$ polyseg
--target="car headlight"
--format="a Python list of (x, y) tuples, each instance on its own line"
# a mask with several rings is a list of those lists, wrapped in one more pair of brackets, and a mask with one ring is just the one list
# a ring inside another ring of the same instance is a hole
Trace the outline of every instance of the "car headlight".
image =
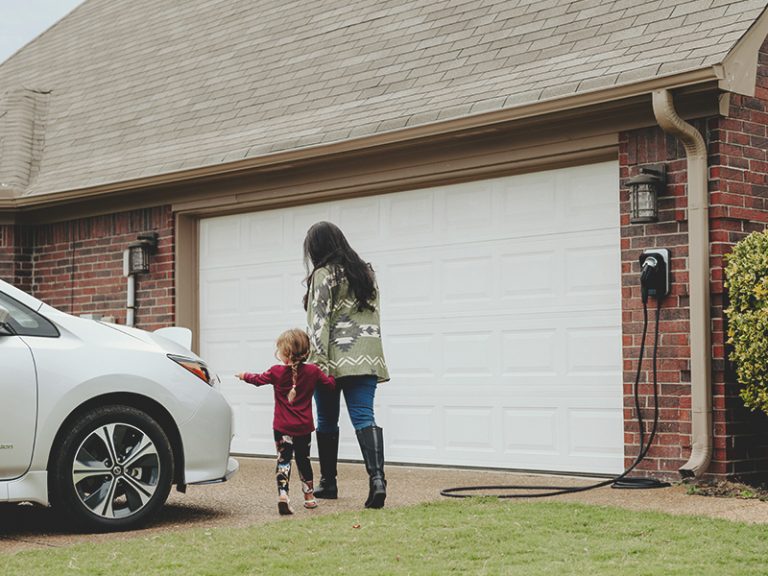
[(202, 380), (210, 386), (213, 386), (213, 380), (207, 367), (206, 364), (201, 361), (180, 356), (168, 354), (168, 358), (172, 360)]

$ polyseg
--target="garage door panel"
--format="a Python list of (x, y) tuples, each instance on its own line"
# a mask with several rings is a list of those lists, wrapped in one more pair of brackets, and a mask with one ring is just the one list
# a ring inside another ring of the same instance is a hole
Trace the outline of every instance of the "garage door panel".
[(559, 443), (558, 424), (560, 411), (556, 407), (548, 406), (523, 406), (519, 407), (507, 407), (502, 409), (503, 429), (503, 449), (506, 456), (546, 454), (552, 456), (557, 456)]
[[(383, 234), (387, 241), (388, 247), (392, 249), (406, 248), (431, 242), (435, 239), (434, 196), (432, 190), (423, 190), (405, 194), (396, 194), (381, 198)], [(371, 248), (375, 251), (381, 249), (380, 245)]]
[(470, 303), (476, 305), (489, 305), (493, 297), (496, 284), (493, 280), (494, 272), (492, 255), (465, 256), (446, 257), (442, 264), (441, 282), (442, 288), (441, 295), (443, 304), (448, 306), (461, 303), (465, 304)]
[(569, 248), (564, 252), (565, 268), (565, 293), (575, 299), (595, 301), (605, 303), (607, 298), (609, 302), (615, 300), (615, 273), (605, 265), (605, 260), (616, 261), (616, 248), (601, 246), (583, 246), (578, 248)]
[[(273, 363), (274, 338), (285, 328), (304, 325), (302, 245), (307, 228), (321, 219), (338, 223), (356, 250), (376, 267), (382, 301), (382, 333), (392, 381), (379, 387), (376, 405), (378, 423), (385, 428), (389, 461), (585, 472), (618, 472), (623, 464), (620, 270), (617, 164), (607, 163), (412, 191), (203, 220), (201, 224), (201, 349), (215, 370), (224, 368), (223, 391), (236, 407), (236, 419), (250, 418), (234, 443), (242, 452), (272, 454), (271, 425), (272, 391), (243, 388), (231, 375), (243, 369), (262, 370)], [(340, 457), (359, 459), (359, 447), (345, 411), (341, 418)]]
[(418, 376), (430, 376), (434, 373), (434, 369), (439, 363), (435, 354), (439, 349), (436, 334), (391, 334), (387, 339), (386, 356), (390, 365), (397, 366), (396, 372), (399, 378)]
[(482, 182), (468, 183), (446, 187), (442, 196), (441, 210), (437, 215), (437, 219), (441, 224), (442, 238), (449, 238), (458, 236), (463, 238), (472, 237), (479, 231), (494, 227), (492, 190), (486, 183)]
[(599, 229), (604, 228), (606, 222), (616, 218), (616, 200), (614, 196), (617, 190), (616, 175), (607, 171), (595, 170), (590, 166), (574, 167), (567, 174), (563, 173), (558, 174), (559, 182), (558, 188), (563, 191), (562, 203), (568, 218), (576, 222), (584, 229)]
[(379, 200), (366, 198), (351, 200), (338, 206), (338, 215), (335, 220), (357, 251), (361, 251), (379, 245), (380, 240), (381, 218), (380, 212), (381, 208)]
[[(444, 409), (444, 447), (447, 452), (457, 451), (464, 452), (470, 450), (480, 453), (493, 454), (497, 452), (498, 437), (494, 407), (489, 405), (481, 406), (446, 405)], [(489, 465), (493, 467), (493, 463), (487, 461), (481, 455), (481, 465)]]
[(553, 233), (557, 231), (566, 231), (563, 227), (562, 216), (557, 201), (556, 177), (550, 173), (535, 173), (525, 175), (512, 179), (502, 179), (493, 184), (497, 195), (499, 208), (498, 212), (501, 216), (505, 227), (522, 235)]
[(569, 424), (569, 455), (577, 457), (583, 456), (596, 457), (608, 455), (618, 455), (615, 444), (611, 440), (618, 433), (623, 433), (623, 420), (613, 407), (600, 410), (596, 408), (579, 408), (571, 407), (568, 412)]
[(242, 299), (241, 294), (241, 280), (238, 278), (225, 278), (216, 280), (202, 280), (200, 294), (202, 311), (207, 318), (236, 317), (239, 311), (239, 306)]
[(527, 306), (532, 299), (553, 301), (557, 297), (556, 289), (555, 276), (558, 254), (552, 250), (543, 250), (538, 247), (534, 249), (521, 251), (514, 253), (506, 253), (499, 256), (500, 283), (501, 299), (507, 302), (507, 306), (514, 306), (514, 301), (518, 301), (518, 306)]
[(201, 220), (200, 227), (200, 237), (201, 267), (218, 262), (224, 262), (237, 263), (237, 257), (241, 251), (241, 220), (234, 221), (215, 219)]
[(283, 296), (286, 283), (284, 275), (279, 274), (261, 275), (248, 275), (245, 279), (245, 287), (246, 295), (242, 300), (242, 311), (248, 314), (260, 314), (265, 312), (269, 313), (275, 310), (282, 310), (284, 307)]
[(560, 331), (554, 328), (548, 329), (510, 330), (501, 332), (501, 343), (502, 375), (546, 375), (555, 376), (558, 372), (558, 360), (556, 352), (558, 344), (561, 339)]
[(495, 372), (494, 365), (499, 357), (497, 353), (497, 346), (491, 332), (462, 332), (446, 333), (443, 338), (442, 375), (446, 377), (457, 376), (462, 377), (469, 376), (473, 378), (485, 376), (490, 376)]
[(576, 372), (587, 372), (591, 374), (604, 373), (616, 375), (616, 359), (621, 356), (621, 330), (614, 326), (597, 326), (590, 328), (570, 328), (566, 330), (566, 342), (569, 374)]
[[(242, 220), (247, 230), (247, 252), (260, 256), (265, 256), (271, 254), (278, 258), (290, 256), (284, 253), (286, 246), (284, 235), (285, 231), (285, 221), (284, 214), (272, 211), (252, 213)], [(257, 262), (263, 261), (260, 257)]]
[[(393, 262), (376, 265), (379, 286), (387, 286), (387, 296), (382, 296), (382, 305), (393, 309), (410, 307), (421, 310), (430, 308), (434, 303), (436, 296), (435, 286), (437, 282), (435, 274), (435, 262), (420, 260), (397, 263)], [(410, 282), (398, 282), (397, 278), (408, 278)]]
[(404, 455), (413, 450), (423, 454), (435, 455), (438, 451), (439, 423), (438, 407), (431, 405), (418, 405), (390, 403), (386, 410), (388, 430), (387, 434), (388, 450), (390, 454), (399, 452)]

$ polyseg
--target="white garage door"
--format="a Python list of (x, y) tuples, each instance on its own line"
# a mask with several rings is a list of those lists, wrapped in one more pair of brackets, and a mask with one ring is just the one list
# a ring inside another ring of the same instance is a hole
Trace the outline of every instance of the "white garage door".
[[(303, 293), (302, 241), (309, 226), (322, 219), (338, 223), (358, 253), (376, 267), (381, 292), (384, 347), (393, 380), (378, 387), (377, 422), (384, 427), (388, 461), (540, 470), (614, 473), (623, 469), (620, 252), (617, 163), (611, 162), (363, 198), (205, 219), (200, 230), (200, 300), (201, 354), (222, 377), (224, 392), (236, 410), (235, 452), (272, 455), (272, 389), (239, 384), (232, 376), (241, 370), (262, 371), (274, 363), (274, 339), (283, 329), (307, 325), (300, 303)], [(341, 458), (360, 458), (355, 436), (343, 411)]]

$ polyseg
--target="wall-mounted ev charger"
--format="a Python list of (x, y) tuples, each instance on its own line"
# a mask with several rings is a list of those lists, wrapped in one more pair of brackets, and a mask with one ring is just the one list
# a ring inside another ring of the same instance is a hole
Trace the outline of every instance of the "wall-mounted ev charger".
[(647, 302), (649, 296), (658, 300), (662, 299), (670, 293), (671, 286), (670, 273), (670, 253), (668, 249), (664, 248), (648, 249), (643, 252), (640, 257), (641, 271), (641, 293), (643, 302)]

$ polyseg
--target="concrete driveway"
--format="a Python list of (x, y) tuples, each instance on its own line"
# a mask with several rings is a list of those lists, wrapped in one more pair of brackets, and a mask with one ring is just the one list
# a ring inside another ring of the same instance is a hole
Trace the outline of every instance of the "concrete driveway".
[[(281, 517), (277, 513), (274, 483), (274, 460), (270, 458), (240, 458), (241, 470), (229, 483), (209, 486), (189, 487), (187, 494), (173, 492), (157, 521), (142, 531), (107, 534), (74, 534), (60, 524), (50, 510), (28, 505), (0, 505), (0, 553), (13, 553), (21, 550), (68, 546), (75, 543), (149, 537), (172, 530), (218, 527), (243, 527), (274, 521), (287, 521), (335, 512), (360, 510), (367, 494), (367, 477), (362, 464), (341, 464), (339, 471), (340, 499), (333, 501), (321, 501), (318, 509), (310, 511), (300, 506), (299, 482), (293, 480), (295, 516)], [(642, 490), (619, 490), (608, 487), (551, 498), (556, 500), (618, 506), (634, 510), (655, 510), (675, 514), (691, 514), (756, 523), (768, 523), (768, 503), (755, 500), (688, 496), (684, 485), (660, 489)], [(592, 479), (456, 469), (399, 466), (389, 465), (386, 470), (388, 481), (387, 507), (403, 506), (444, 499), (439, 493), (442, 488), (473, 485), (540, 485), (577, 486), (592, 483)], [(314, 463), (315, 474), (319, 467)]]

